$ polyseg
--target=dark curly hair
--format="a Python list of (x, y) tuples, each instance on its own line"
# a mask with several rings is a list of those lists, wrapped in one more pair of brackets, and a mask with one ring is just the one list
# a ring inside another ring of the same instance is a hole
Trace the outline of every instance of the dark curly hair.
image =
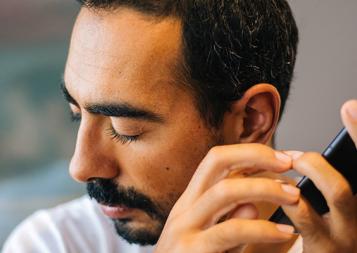
[(146, 14), (158, 17), (176, 16), (182, 21), (183, 60), (182, 65), (186, 82), (195, 95), (198, 108), (201, 114), (210, 126), (217, 127), (221, 123), (224, 113), (229, 109), (232, 102), (240, 99), (246, 90), (258, 83), (269, 83), (275, 86), (280, 94), (282, 102), (281, 112), (282, 112), (288, 95), (296, 58), (298, 39), (298, 30), (289, 5), (286, 0), (77, 0), (88, 8), (102, 8), (110, 10), (120, 7), (129, 7)]

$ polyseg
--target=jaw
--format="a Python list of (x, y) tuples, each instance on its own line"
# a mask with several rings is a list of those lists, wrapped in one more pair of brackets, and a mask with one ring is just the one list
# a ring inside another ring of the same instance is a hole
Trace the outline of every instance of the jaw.
[(121, 220), (115, 219), (113, 220), (115, 229), (118, 235), (130, 243), (142, 245), (152, 245), (156, 244), (160, 236), (164, 226), (164, 222), (160, 222), (156, 220), (150, 219), (145, 221), (143, 220), (138, 220), (134, 218), (129, 218)]

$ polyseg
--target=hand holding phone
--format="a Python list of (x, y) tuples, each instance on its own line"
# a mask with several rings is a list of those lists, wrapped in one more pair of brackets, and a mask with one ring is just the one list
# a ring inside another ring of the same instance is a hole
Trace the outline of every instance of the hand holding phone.
[[(354, 194), (357, 192), (357, 151), (354, 143), (345, 128), (343, 128), (325, 150), (322, 154), (328, 162), (342, 174), (346, 178), (350, 185)], [(329, 210), (326, 201), (323, 196), (310, 179), (304, 176), (301, 181), (296, 186), (301, 189), (301, 193), (310, 203), (313, 208), (321, 215), (327, 213)], [(293, 225), (292, 223), (282, 210), (282, 208), (278, 208), (269, 220), (278, 223)]]

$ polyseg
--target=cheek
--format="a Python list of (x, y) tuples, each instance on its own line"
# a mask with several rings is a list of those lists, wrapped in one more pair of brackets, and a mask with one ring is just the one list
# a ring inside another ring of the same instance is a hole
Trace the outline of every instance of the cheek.
[(140, 144), (139, 142), (130, 144), (131, 152), (126, 152), (125, 159), (125, 165), (122, 166), (122, 172), (123, 178), (126, 174), (130, 182), (126, 184), (134, 187), (156, 200), (162, 202), (166, 202), (165, 206), (169, 205), (172, 206), (185, 189), (200, 162), (214, 143), (211, 136), (201, 127), (188, 126), (186, 133), (182, 128), (174, 133), (165, 136), (172, 136), (161, 140), (158, 138), (150, 144)]

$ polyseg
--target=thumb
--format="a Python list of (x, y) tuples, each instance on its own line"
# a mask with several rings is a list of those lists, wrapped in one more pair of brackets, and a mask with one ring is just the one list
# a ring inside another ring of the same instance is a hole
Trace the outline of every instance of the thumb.
[(350, 100), (346, 102), (345, 102), (341, 109), (341, 115), (343, 123), (354, 142), (356, 146), (357, 144), (357, 100)]

